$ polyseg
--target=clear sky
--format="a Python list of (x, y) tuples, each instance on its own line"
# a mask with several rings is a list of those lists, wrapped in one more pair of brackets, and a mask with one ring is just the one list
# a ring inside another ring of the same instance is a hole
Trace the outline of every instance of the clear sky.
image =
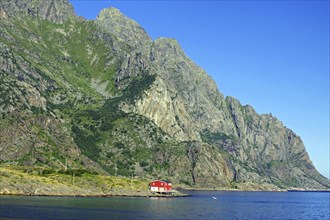
[(88, 19), (95, 19), (101, 9), (112, 6), (117, 8), (127, 16), (138, 22), (154, 40), (159, 37), (168, 37), (177, 39), (187, 56), (204, 69), (216, 82), (221, 93), (237, 98), (243, 105), (248, 104), (255, 108), (258, 113), (270, 113), (282, 121), (284, 125), (292, 130), (301, 137), (314, 165), (325, 176), (329, 178), (330, 157), (329, 144), (329, 1), (314, 0), (306, 1), (295, 0), (291, 1), (223, 1), (219, 0), (203, 1), (194, 0), (172, 1), (147, 0), (141, 1), (118, 0), (114, 1), (70, 0), (74, 7), (77, 14)]

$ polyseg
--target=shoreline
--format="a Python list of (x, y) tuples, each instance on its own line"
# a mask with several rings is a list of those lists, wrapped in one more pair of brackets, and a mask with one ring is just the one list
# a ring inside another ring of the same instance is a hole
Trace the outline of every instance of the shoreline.
[(321, 192), (330, 193), (330, 188), (329, 190), (321, 189), (298, 189), (300, 190), (292, 189), (283, 189), (275, 190), (257, 189), (219, 189), (201, 188), (180, 188), (180, 190), (187, 191), (214, 191), (233, 192)]
[[(52, 193), (42, 193), (38, 194), (23, 192), (10, 192), (5, 189), (7, 192), (0, 191), (0, 196), (24, 196), (47, 197), (77, 197), (86, 198), (90, 197), (99, 198), (115, 197), (122, 198), (126, 197), (137, 198), (168, 198), (189, 197), (193, 195), (182, 193), (177, 190), (172, 194), (160, 194), (148, 192), (118, 193), (113, 193), (105, 194), (101, 193), (73, 194), (70, 193), (68, 194), (62, 193), (64, 194)], [(261, 190), (248, 190), (226, 189), (202, 189), (198, 188), (194, 189), (189, 188), (189, 189), (180, 188), (179, 190), (186, 191), (211, 191), (234, 192), (272, 192), (276, 193), (283, 192), (303, 192), (326, 193), (330, 193), (330, 190), (280, 190), (276, 191), (272, 190), (273, 191)]]
[(274, 188), (270, 189), (264, 188), (239, 188), (205, 188), (195, 187), (197, 188), (189, 187), (180, 187), (180, 186), (176, 188), (177, 190), (188, 191), (210, 191), (237, 192), (329, 192), (330, 194), (330, 188), (326, 189), (311, 189), (297, 188), (291, 187), (293, 188), (279, 189), (281, 188), (276, 189)]
[(1, 181), (0, 196), (41, 196), (76, 197), (138, 197), (169, 198), (184, 197), (189, 196), (187, 191), (212, 191), (235, 192), (326, 192), (330, 193), (330, 189), (317, 189), (289, 188), (285, 189), (256, 185), (247, 184), (237, 185), (237, 188), (215, 188), (209, 188), (193, 187), (179, 184), (174, 187), (171, 195), (153, 193), (148, 188), (150, 180), (146, 179), (141, 179), (116, 176), (109, 176), (98, 174), (94, 174), (87, 172), (72, 174), (62, 173), (58, 171), (49, 173), (44, 172), (42, 168), (14, 166), (0, 166), (0, 173)]
[(3, 196), (27, 196), (44, 197), (42, 196), (49, 197), (87, 197), (96, 197), (94, 198), (100, 197), (98, 198), (105, 197), (103, 198), (110, 197), (134, 197), (139, 198), (137, 197), (144, 198), (170, 198), (185, 197), (189, 197), (192, 195), (182, 193), (178, 191), (177, 191), (172, 194), (161, 194), (145, 192), (144, 193), (140, 192), (129, 194), (130, 193), (116, 194), (111, 193), (107, 194), (59, 194), (53, 193), (55, 194), (48, 193), (44, 193), (38, 194), (19, 192), (20, 193), (15, 192), (11, 193), (11, 192), (6, 193), (2, 192), (0, 192), (0, 197)]

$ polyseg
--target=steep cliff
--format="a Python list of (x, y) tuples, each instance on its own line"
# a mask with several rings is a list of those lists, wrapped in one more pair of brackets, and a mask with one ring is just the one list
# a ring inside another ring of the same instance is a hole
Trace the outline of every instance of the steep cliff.
[(9, 1), (5, 0), (0, 3), (0, 99), (0, 157), (1, 163), (48, 167), (57, 169), (82, 168), (112, 175), (135, 176), (147, 178), (166, 178), (175, 182), (197, 187), (205, 187), (255, 189), (274, 189), (296, 187), (315, 189), (330, 188), (329, 180), (318, 173), (311, 161), (300, 138), (272, 115), (258, 115), (251, 106), (242, 106), (238, 100), (232, 97), (224, 97), (208, 74), (187, 57), (176, 40), (163, 38), (152, 41), (143, 28), (114, 8), (103, 9), (95, 21), (87, 21), (75, 15), (72, 7), (66, 0), (56, 1), (43, 1), (31, 0)]

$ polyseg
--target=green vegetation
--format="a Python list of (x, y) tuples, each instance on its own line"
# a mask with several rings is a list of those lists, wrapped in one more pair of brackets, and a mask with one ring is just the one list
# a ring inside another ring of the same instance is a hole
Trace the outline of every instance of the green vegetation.
[[(31, 70), (36, 72), (49, 82), (55, 81), (58, 86), (65, 87), (66, 81), (78, 88), (87, 96), (99, 97), (100, 95), (89, 86), (91, 78), (101, 79), (102, 82), (109, 81), (107, 90), (111, 93), (115, 92), (113, 76), (117, 70), (116, 60), (111, 66), (106, 63), (114, 56), (109, 52), (111, 51), (101, 38), (94, 37), (96, 28), (92, 22), (77, 20), (69, 20), (63, 24), (56, 24), (43, 19), (32, 19), (18, 20), (13, 20), (14, 29), (10, 26), (2, 25), (12, 38), (12, 40), (2, 39), (5, 44), (14, 48), (14, 53), (20, 56), (13, 58), (23, 60), (31, 65)], [(31, 58), (30, 54), (39, 54)], [(47, 66), (43, 65), (47, 62)]]
[(90, 134), (88, 134), (86, 130), (83, 130), (79, 128), (80, 127), (74, 125), (72, 128), (73, 133), (74, 131), (75, 137), (74, 135), (74, 140), (78, 146), (79, 146), (82, 151), (83, 155), (84, 154), (93, 160), (97, 161), (100, 151), (99, 147), (97, 146), (97, 142), (100, 141), (101, 138), (99, 133), (95, 131), (96, 132), (90, 132)]
[(217, 143), (219, 143), (223, 141), (231, 141), (236, 142), (237, 140), (237, 138), (236, 137), (232, 135), (228, 135), (224, 133), (220, 132), (212, 132), (207, 129), (205, 129), (201, 134), (202, 141), (206, 143), (212, 144)]
[(270, 169), (278, 167), (285, 167), (289, 164), (288, 163), (287, 161), (279, 160), (274, 160), (266, 164), (267, 169)]
[[(0, 19), (0, 50), (3, 66), (0, 72), (0, 113), (1, 162), (8, 164), (17, 164), (23, 167), (3, 166), (0, 174), (7, 188), (12, 184), (18, 189), (21, 182), (28, 193), (33, 194), (40, 189), (29, 190), (34, 185), (42, 185), (53, 190), (59, 185), (69, 193), (78, 194), (91, 188), (98, 193), (106, 193), (135, 181), (124, 177), (155, 178), (162, 178), (195, 187), (233, 186), (240, 189), (242, 185), (249, 187), (249, 181), (262, 184), (272, 182), (279, 186), (296, 186), (301, 182), (306, 186), (316, 186), (318, 181), (325, 186), (330, 185), (315, 170), (308, 157), (299, 138), (293, 137), (291, 132), (275, 123), (272, 116), (259, 116), (249, 107), (242, 106), (236, 99), (228, 97), (225, 99), (211, 87), (205, 86), (210, 82), (207, 76), (188, 59), (179, 49), (176, 42), (154, 42), (152, 51), (145, 45), (129, 45), (114, 29), (104, 30), (93, 21), (87, 21), (81, 18), (70, 18), (62, 24), (56, 24), (40, 18), (27, 17)], [(137, 102), (150, 87), (160, 86), (159, 95), (150, 97), (146, 95), (142, 106)], [(289, 161), (278, 161), (284, 154)], [(157, 73), (162, 83), (155, 84)], [(92, 170), (111, 175), (106, 177)], [(161, 129), (168, 131), (173, 128), (170, 136)], [(163, 94), (165, 99), (157, 102)], [(149, 117), (155, 118), (156, 125)], [(277, 177), (286, 177), (280, 181)], [(213, 129), (199, 130), (208, 127)], [(135, 112), (143, 112), (141, 116)]]
[(39, 167), (13, 166), (15, 165), (5, 166), (1, 165), (0, 169), (1, 185), (0, 194), (27, 194), (66, 195), (134, 195), (144, 196), (149, 195), (148, 188), (149, 180), (133, 179), (123, 177), (107, 176), (88, 171), (89, 170), (57, 170), (49, 168)]
[[(108, 164), (102, 167), (113, 175), (117, 173), (118, 175), (129, 176), (134, 173), (134, 169), (128, 169), (129, 167), (133, 168), (138, 163), (145, 172), (150, 173), (156, 170), (166, 169), (168, 166), (168, 158), (161, 162), (155, 160), (154, 154), (164, 155), (162, 154), (169, 154), (179, 156), (176, 149), (177, 145), (167, 141), (164, 137), (167, 135), (162, 131), (148, 119), (142, 116), (131, 113), (127, 114), (121, 111), (116, 108), (112, 111), (106, 111), (104, 107), (99, 110), (91, 111), (93, 110), (84, 111), (74, 117), (72, 129), (77, 144), (85, 155), (101, 164)], [(112, 104), (109, 100), (104, 106), (110, 106)], [(184, 151), (179, 154), (184, 156)]]
[[(49, 100), (56, 99), (56, 102), (47, 101), (47, 114), (53, 112), (70, 122), (74, 140), (84, 155), (95, 161), (108, 164), (103, 167), (111, 173), (117, 172), (114, 168), (118, 168), (118, 174), (129, 176), (133, 171), (127, 171), (127, 167), (140, 160), (144, 160), (143, 166), (146, 170), (151, 168), (146, 164), (152, 164), (152, 156), (149, 148), (143, 140), (146, 136), (152, 139), (154, 143), (162, 143), (162, 132), (148, 120), (141, 116), (133, 115), (129, 116), (118, 108), (121, 102), (133, 103), (136, 99), (140, 98), (144, 91), (149, 88), (155, 79), (155, 76), (142, 71), (142, 76), (130, 79), (127, 87), (121, 91), (117, 91), (114, 82), (114, 77), (119, 67), (120, 59), (96, 32), (96, 28), (92, 22), (81, 20), (69, 20), (62, 24), (57, 24), (41, 19), (28, 18), (23, 21), (19, 20), (12, 20), (14, 27), (1, 22), (1, 26), (7, 32), (11, 39), (3, 38), (4, 43), (14, 49), (7, 56), (18, 62), (26, 62), (30, 67), (29, 72), (34, 72), (50, 84), (46, 90), (39, 90), (41, 94)], [(116, 97), (106, 100), (91, 87), (91, 79), (97, 79), (100, 83), (107, 82), (107, 91)], [(56, 148), (57, 144), (52, 139), (41, 127), (34, 127), (34, 131), (39, 139), (48, 144), (50, 148)], [(36, 115), (45, 114), (42, 108), (32, 107), (31, 111)], [(63, 158), (53, 151), (49, 151), (55, 154), (47, 156), (47, 160), (53, 157), (63, 162)], [(36, 81), (41, 85), (40, 78), (25, 78), (28, 83)], [(30, 153), (23, 158), (22, 163), (33, 158), (34, 154)], [(68, 84), (78, 89), (77, 94), (73, 94), (68, 88)], [(142, 134), (138, 131), (151, 126), (153, 130)], [(134, 158), (132, 162), (129, 158)]]

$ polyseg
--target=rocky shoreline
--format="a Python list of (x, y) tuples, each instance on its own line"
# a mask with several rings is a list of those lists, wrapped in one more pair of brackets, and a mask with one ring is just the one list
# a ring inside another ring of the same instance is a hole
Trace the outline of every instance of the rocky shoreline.
[(162, 194), (144, 193), (140, 193), (138, 192), (130, 194), (115, 194), (117, 193), (109, 194), (41, 194), (21, 193), (16, 193), (14, 192), (12, 193), (8, 191), (8, 193), (6, 192), (2, 192), (1, 191), (0, 196), (43, 196), (62, 197), (140, 197), (159, 198), (167, 198), (184, 197), (188, 197), (192, 195), (190, 195), (181, 193), (169, 194)]
[(172, 190), (172, 194), (162, 194), (154, 193), (148, 190), (140, 191), (141, 190), (124, 189), (120, 189), (114, 190), (107, 192), (99, 192), (94, 189), (69, 189), (65, 187), (61, 188), (38, 188), (33, 186), (29, 186), (30, 189), (35, 187), (35, 191), (28, 190), (24, 187), (20, 189), (18, 188), (11, 188), (10, 190), (1, 186), (0, 192), (0, 196), (43, 196), (66, 197), (160, 197), (164, 198), (185, 197), (190, 196), (190, 195), (182, 193), (176, 190)]
[[(54, 192), (50, 192), (46, 193), (44, 192), (36, 193), (32, 193), (20, 191), (10, 191), (3, 187), (0, 191), (0, 196), (43, 196), (66, 197), (138, 197), (161, 198), (169, 198), (184, 197), (188, 197), (192, 195), (179, 192), (178, 190), (173, 190), (172, 194), (163, 194), (153, 193), (148, 191), (140, 192), (142, 191), (137, 191), (121, 190), (120, 192), (98, 193), (62, 193), (62, 194)], [(218, 191), (244, 192), (319, 192), (330, 193), (330, 190), (279, 190), (275, 191), (259, 190), (246, 190), (226, 189), (222, 189)], [(203, 190), (207, 191), (208, 190), (213, 191), (210, 189), (188, 189), (191, 190)], [(217, 189), (212, 189), (217, 191)]]

